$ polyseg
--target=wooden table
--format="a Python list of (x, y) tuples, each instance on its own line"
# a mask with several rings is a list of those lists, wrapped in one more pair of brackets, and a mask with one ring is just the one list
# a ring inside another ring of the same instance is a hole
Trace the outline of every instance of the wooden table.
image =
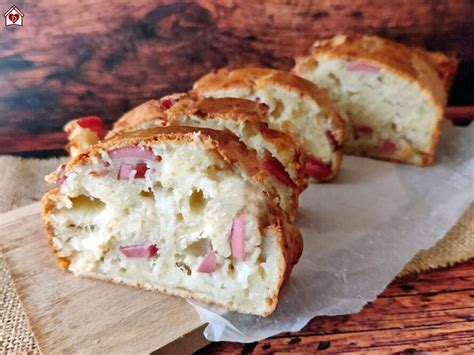
[[(0, 154), (43, 157), (64, 154), (65, 137), (61, 130), (64, 123), (71, 118), (89, 115), (100, 115), (109, 125), (125, 111), (147, 99), (189, 89), (193, 81), (213, 68), (254, 64), (289, 70), (293, 63), (293, 57), (304, 53), (314, 40), (343, 32), (355, 32), (381, 35), (407, 43), (447, 52), (462, 59), (460, 73), (456, 79), (450, 101), (451, 105), (474, 105), (472, 85), (474, 81), (474, 27), (472, 23), (474, 8), (471, 0), (426, 0), (387, 2), (383, 0), (304, 0), (296, 2), (283, 0), (259, 1), (168, 1), (124, 0), (104, 1), (86, 0), (79, 2), (56, 0), (28, 2), (18, 0), (16, 4), (25, 15), (23, 27), (3, 28), (0, 38)], [(474, 262), (467, 262), (448, 269), (438, 270), (394, 281), (379, 298), (357, 315), (315, 318), (301, 332), (281, 335), (253, 344), (214, 343), (204, 348), (201, 352), (260, 352), (371, 351), (474, 350)], [(9, 5), (2, 4), (6, 13)]]
[(474, 260), (450, 268), (431, 271), (395, 280), (387, 288), (374, 302), (369, 304), (358, 314), (330, 317), (316, 317), (298, 333), (285, 333), (262, 341), (249, 344), (240, 344), (223, 342), (211, 344), (201, 350), (201, 354), (229, 352), (241, 353), (260, 352), (289, 352), (312, 353), (317, 351), (338, 352), (360, 352), (365, 353), (374, 352), (400, 352), (409, 353), (427, 351), (439, 351), (474, 352)]

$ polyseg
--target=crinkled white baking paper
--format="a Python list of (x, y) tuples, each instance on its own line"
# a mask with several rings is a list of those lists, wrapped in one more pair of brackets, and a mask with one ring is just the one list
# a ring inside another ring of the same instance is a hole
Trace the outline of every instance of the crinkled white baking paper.
[(319, 315), (338, 315), (359, 312), (364, 305), (377, 297), (419, 250), (431, 248), (454, 225), (473, 199), (474, 193), (474, 126), (459, 128), (446, 123), (438, 150), (436, 163), (433, 167), (423, 168), (382, 162), (364, 158), (344, 156), (341, 172), (335, 182), (310, 186), (300, 198), (300, 211), (295, 224), (300, 228), (304, 237), (304, 251), (281, 295), (277, 309), (272, 315), (266, 318), (227, 312), (221, 314), (201, 305), (194, 304), (202, 321), (209, 323), (204, 332), (207, 339), (215, 341), (253, 342), (286, 331), (298, 331), (312, 318)]

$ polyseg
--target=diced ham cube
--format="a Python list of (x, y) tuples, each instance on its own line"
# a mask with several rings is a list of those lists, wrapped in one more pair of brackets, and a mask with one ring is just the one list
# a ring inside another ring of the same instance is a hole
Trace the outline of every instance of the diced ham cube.
[(147, 163), (138, 163), (136, 164), (121, 164), (119, 168), (117, 179), (121, 180), (125, 180), (129, 178), (130, 174), (134, 171), (135, 171), (134, 179), (140, 178), (144, 178), (146, 172), (148, 168), (146, 164)]
[(381, 70), (378, 67), (371, 65), (355, 61), (354, 61), (347, 63), (347, 70), (353, 72), (360, 72), (373, 73), (377, 73)]
[(150, 245), (139, 245), (121, 246), (120, 249), (123, 254), (127, 257), (136, 258), (151, 258), (156, 256), (158, 252), (158, 250), (157, 245), (154, 244)]
[(217, 267), (216, 260), (216, 255), (214, 251), (209, 251), (205, 256), (199, 265), (197, 269), (198, 272), (203, 273), (211, 273), (215, 271)]
[(304, 173), (312, 177), (317, 180), (322, 180), (330, 176), (332, 172), (330, 164), (325, 163), (318, 159), (307, 155), (304, 169)]
[(233, 220), (231, 232), (230, 239), (231, 252), (232, 256), (240, 260), (244, 260), (246, 255), (245, 248), (245, 215), (243, 212), (239, 212), (234, 218)]
[(171, 108), (174, 103), (172, 99), (170, 98), (165, 98), (161, 100), (160, 103), (163, 108), (167, 109)]
[(380, 149), (381, 153), (386, 154), (392, 154), (397, 150), (397, 146), (394, 142), (389, 139), (385, 139), (380, 147)]
[(118, 148), (108, 151), (109, 156), (113, 160), (131, 159), (144, 160), (148, 160), (161, 161), (161, 156), (156, 156), (150, 148), (142, 148), (137, 146), (128, 147)]
[(97, 134), (100, 140), (101, 139), (105, 136), (105, 130), (103, 126), (102, 120), (99, 117), (95, 116), (91, 116), (89, 117), (85, 117), (77, 119), (77, 123), (80, 127), (89, 129), (97, 133)]
[(287, 186), (293, 186), (294, 184), (292, 180), (286, 171), (283, 165), (276, 159), (272, 157), (271, 158), (267, 158), (263, 160), (263, 164), (266, 170), (282, 183)]

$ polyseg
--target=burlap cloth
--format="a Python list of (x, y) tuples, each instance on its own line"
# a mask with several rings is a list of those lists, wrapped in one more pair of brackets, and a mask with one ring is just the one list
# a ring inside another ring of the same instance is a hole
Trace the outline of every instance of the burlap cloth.
[[(50, 186), (43, 180), (43, 176), (52, 171), (59, 165), (62, 159), (39, 160), (35, 159), (25, 159), (3, 156), (0, 160), (0, 213), (39, 201), (42, 195)], [(471, 205), (456, 226), (452, 228), (448, 234), (431, 249), (424, 251), (420, 251), (401, 273), (402, 275), (434, 268), (449, 266), (457, 262), (464, 261), (474, 257), (474, 204)], [(0, 329), (0, 353), (13, 353), (38, 352), (35, 342), (22, 310), (11, 280), (1, 259), (0, 265), (1, 300)]]

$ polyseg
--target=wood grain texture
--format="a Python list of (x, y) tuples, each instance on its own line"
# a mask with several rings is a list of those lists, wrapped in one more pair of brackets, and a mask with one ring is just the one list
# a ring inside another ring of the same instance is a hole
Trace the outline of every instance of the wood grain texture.
[(473, 23), (474, 7), (471, 0), (403, 0), (392, 2), (381, 0), (329, 0), (307, 1), (272, 0), (262, 2), (229, 0), (163, 1), (129, 0), (97, 1), (42, 0), (33, 2), (17, 1), (16, 5), (25, 13), (24, 27), (2, 28), (0, 42), (0, 154), (36, 150), (39, 146), (30, 144), (32, 134), (50, 143), (41, 147), (45, 149), (59, 149), (64, 142), (57, 136), (66, 120), (85, 115), (98, 115), (104, 117), (108, 125), (125, 111), (147, 99), (189, 89), (194, 81), (212, 69), (225, 66), (234, 67), (253, 64), (284, 69), (289, 69), (293, 64), (293, 57), (304, 53), (315, 40), (343, 32), (353, 32), (382, 35), (409, 44), (421, 45), (429, 49), (441, 50), (464, 59), (460, 74), (455, 84), (452, 103), (474, 103), (471, 84), (474, 79), (474, 28)]
[(202, 331), (196, 334), (195, 330), (203, 326), (192, 307), (183, 300), (161, 294), (103, 282), (78, 278), (71, 274), (62, 272), (55, 264), (45, 236), (39, 214), (40, 204), (33, 204), (0, 216), (0, 248), (39, 348), (44, 354), (77, 353), (149, 353), (171, 343), (184, 336), (181, 340), (186, 342), (186, 335), (193, 334), (192, 343), (187, 343), (188, 349), (195, 350), (207, 343), (202, 336)]
[(224, 342), (211, 344), (201, 350), (198, 354), (249, 353), (277, 353), (281, 352), (308, 353), (322, 352), (337, 353), (414, 353), (426, 351), (434, 352), (438, 351), (464, 353), (474, 353), (474, 261), (470, 261), (451, 268), (432, 271), (418, 275), (395, 280), (374, 302), (368, 305), (358, 314), (330, 317), (316, 317), (300, 332), (282, 334), (262, 341), (249, 344), (241, 344)]

